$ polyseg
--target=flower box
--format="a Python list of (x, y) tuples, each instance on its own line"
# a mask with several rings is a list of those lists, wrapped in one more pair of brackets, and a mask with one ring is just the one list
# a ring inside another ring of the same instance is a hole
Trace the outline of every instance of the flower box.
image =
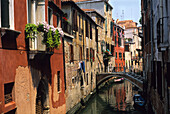
[(32, 24), (30, 23), (26, 25), (25, 29), (26, 35), (26, 39), (29, 39), (29, 50), (34, 51), (53, 51), (54, 48), (58, 48), (58, 47), (60, 44), (61, 43), (60, 39), (61, 35), (63, 38), (64, 34), (61, 28), (54, 28), (54, 26), (50, 25), (49, 25), (45, 22), (42, 23), (38, 23), (38, 25)]

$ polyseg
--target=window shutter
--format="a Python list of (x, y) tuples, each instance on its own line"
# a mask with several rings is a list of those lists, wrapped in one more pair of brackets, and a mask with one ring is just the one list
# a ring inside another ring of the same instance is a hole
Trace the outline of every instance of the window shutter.
[(9, 22), (9, 0), (1, 0), (1, 23), (2, 27), (6, 27), (9, 28), (10, 27)]
[(77, 22), (77, 10), (75, 10), (75, 31), (79, 30), (78, 29)]
[(105, 24), (105, 31), (107, 31), (107, 19), (106, 17)]

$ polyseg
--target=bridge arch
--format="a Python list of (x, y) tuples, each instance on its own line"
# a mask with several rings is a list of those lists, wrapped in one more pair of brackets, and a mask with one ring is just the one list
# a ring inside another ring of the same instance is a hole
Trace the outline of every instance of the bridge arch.
[(104, 82), (109, 79), (113, 77), (123, 77), (124, 78), (136, 86), (140, 89), (143, 90), (143, 81), (138, 80), (129, 75), (125, 73), (105, 73), (101, 74), (98, 74), (96, 77), (96, 88), (98, 89), (99, 86)]

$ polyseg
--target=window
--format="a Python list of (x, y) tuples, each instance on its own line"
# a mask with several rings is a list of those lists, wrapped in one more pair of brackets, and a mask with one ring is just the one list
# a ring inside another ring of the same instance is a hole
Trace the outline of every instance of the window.
[(116, 26), (114, 26), (114, 31), (116, 31)]
[(117, 51), (116, 53), (116, 60), (117, 58)]
[(49, 6), (48, 9), (48, 24), (51, 25), (53, 24), (52, 20), (53, 22), (52, 15), (53, 11)]
[[(162, 39), (161, 39), (161, 24), (160, 24), (160, 20), (158, 21), (158, 23), (157, 23), (157, 43), (158, 43), (158, 45), (162, 42)], [(145, 41), (145, 45), (147, 42)], [(146, 40), (146, 39), (145, 39)]]
[(82, 47), (80, 45), (80, 49), (79, 47), (80, 51), (79, 52), (80, 56), (79, 54), (79, 59), (82, 60)]
[(110, 27), (110, 31), (111, 29), (110, 35), (112, 38), (113, 32), (113, 22), (111, 20)]
[(3, 27), (10, 28), (14, 29), (14, 0), (0, 0), (1, 3), (0, 4), (1, 5), (0, 8), (1, 8), (0, 15), (1, 19), (0, 17), (0, 27)]
[(58, 89), (58, 93), (60, 90), (60, 71), (57, 71), (57, 77)]
[(104, 46), (105, 45), (101, 44), (101, 51), (102, 55), (104, 51)]
[(88, 25), (88, 21), (87, 20), (85, 21), (86, 27), (86, 37), (89, 37), (89, 32)]
[(60, 17), (58, 13), (57, 16), (57, 27), (60, 27)]
[(123, 53), (123, 59), (125, 59), (125, 53)]
[(122, 53), (119, 53), (119, 59), (122, 59)]
[(83, 37), (84, 35), (84, 19), (82, 15), (82, 32), (81, 30)]
[(111, 45), (111, 53), (114, 57), (114, 45)]
[(89, 61), (89, 50), (90, 49), (86, 48), (86, 60)]
[(107, 31), (107, 17), (105, 20), (105, 31)]
[(90, 22), (90, 39), (92, 39), (92, 24)]
[(14, 84), (15, 83), (6, 83), (8, 84), (4, 84), (4, 90), (5, 104), (6, 104), (12, 101), (12, 92)]
[(9, 28), (10, 27), (9, 20), (9, 0), (2, 0), (1, 3), (1, 25), (2, 27), (6, 27)]
[(95, 38), (97, 49), (97, 54), (99, 52), (98, 47), (98, 30), (97, 28), (95, 34)]
[(117, 46), (117, 36), (115, 34), (115, 46)]
[(118, 46), (121, 46), (121, 38), (118, 38)]
[(106, 4), (106, 12), (107, 12), (109, 8), (108, 9), (108, 4)]
[(93, 63), (95, 60), (95, 52), (93, 48)]
[(91, 47), (90, 49), (90, 56), (91, 62), (94, 62), (95, 58), (94, 55), (94, 51)]
[(73, 62), (74, 60), (74, 54), (73, 49), (73, 45), (70, 45), (70, 62)]
[(73, 30), (77, 31), (78, 30), (77, 23), (77, 10), (72, 9), (74, 10), (73, 11), (72, 14), (73, 12), (72, 16), (73, 16), (72, 20), (72, 24)]
[(81, 16), (79, 14), (79, 34), (81, 34), (82, 33), (81, 28)]
[(86, 75), (87, 83), (88, 86), (88, 72)]

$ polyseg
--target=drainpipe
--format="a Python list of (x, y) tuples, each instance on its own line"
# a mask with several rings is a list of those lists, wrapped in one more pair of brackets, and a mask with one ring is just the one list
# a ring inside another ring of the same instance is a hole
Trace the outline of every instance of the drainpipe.
[[(62, 39), (62, 44), (63, 56), (63, 60), (64, 74), (64, 78), (65, 90), (67, 89), (66, 84), (66, 73), (65, 60), (65, 51), (64, 46), (65, 48), (64, 41), (64, 36)], [(63, 25), (62, 24), (62, 19), (60, 19), (61, 25), (61, 29)], [(60, 16), (63, 17), (63, 15)]]
[(62, 42), (63, 46), (62, 45), (63, 51), (63, 60), (64, 72), (64, 79), (65, 87), (65, 91), (67, 89), (66, 86), (66, 73), (65, 68), (66, 70), (65, 63), (65, 53), (64, 46), (65, 48), (64, 42), (64, 38), (62, 38)]

